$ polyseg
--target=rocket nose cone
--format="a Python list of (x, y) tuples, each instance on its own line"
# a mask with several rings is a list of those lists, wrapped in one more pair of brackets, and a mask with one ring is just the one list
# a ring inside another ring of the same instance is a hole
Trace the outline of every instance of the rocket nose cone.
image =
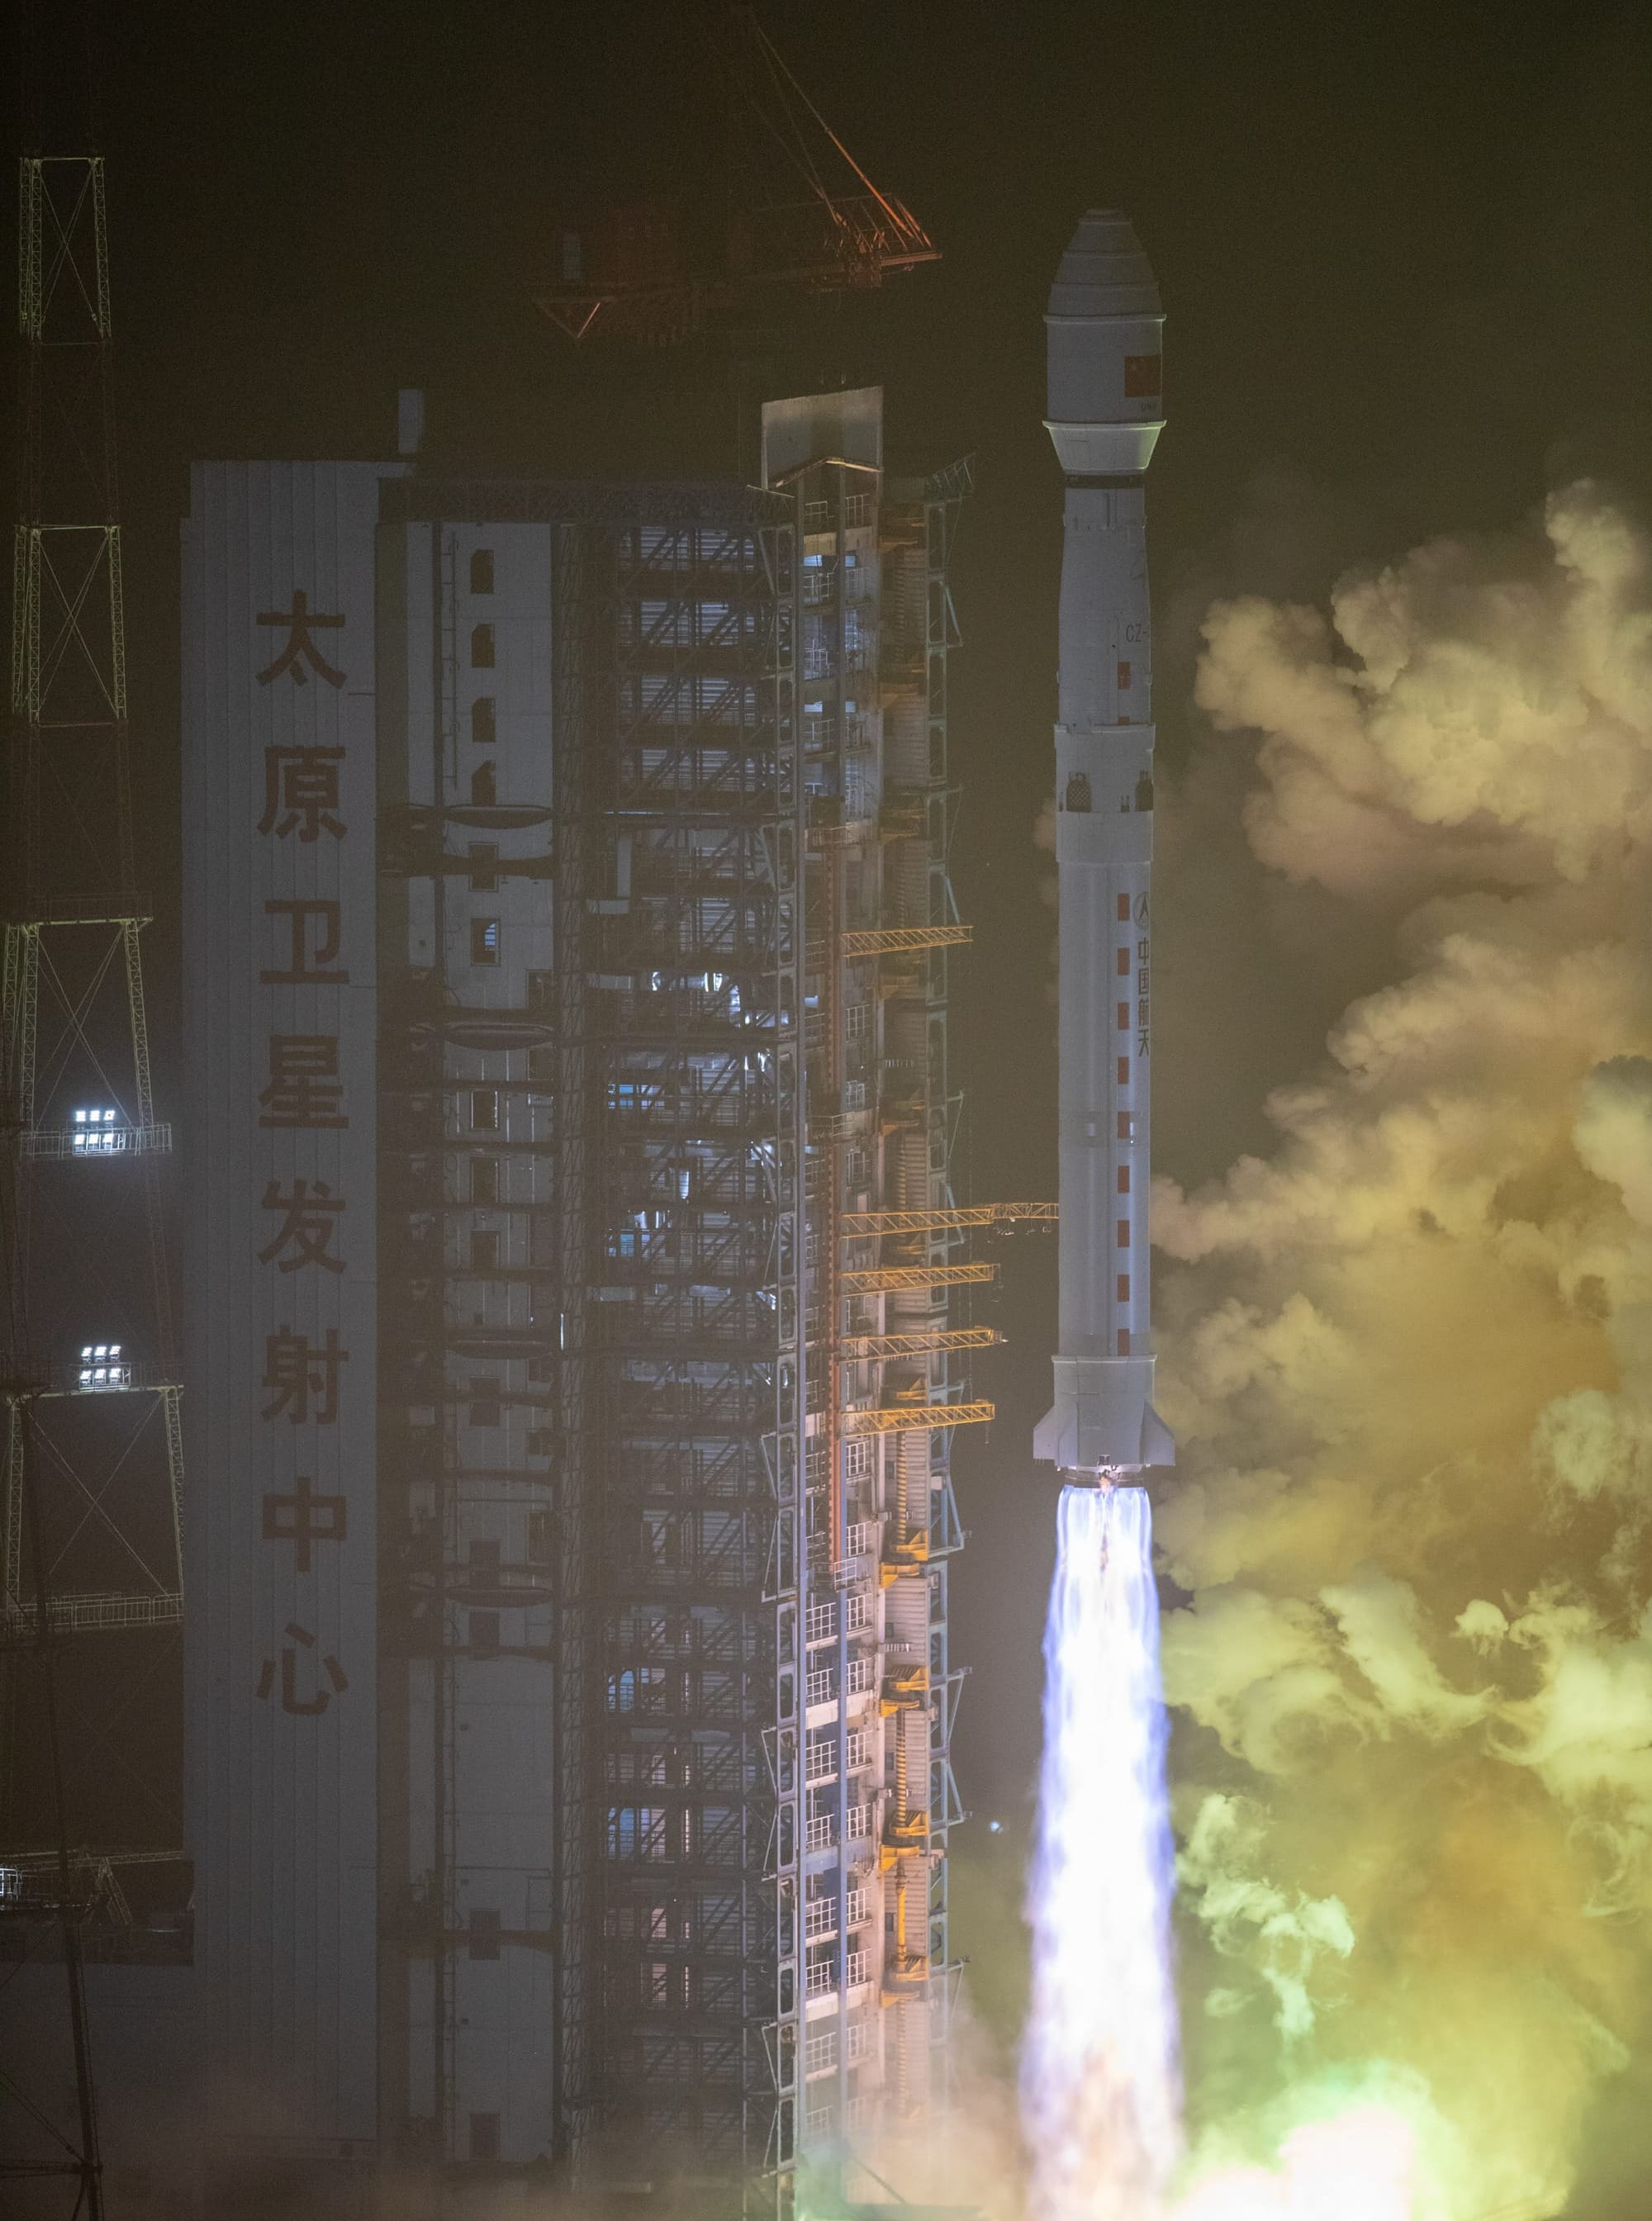
[(1051, 318), (1158, 318), (1164, 313), (1152, 270), (1129, 220), (1117, 210), (1088, 210), (1080, 219), (1061, 260), (1050, 292), (1047, 313)]
[(1090, 210), (1080, 220), (1058, 269), (1047, 312), (1048, 428), (1064, 472), (1071, 477), (1136, 475), (1146, 469), (1162, 422), (1162, 306), (1150, 266), (1129, 221), (1117, 210)]

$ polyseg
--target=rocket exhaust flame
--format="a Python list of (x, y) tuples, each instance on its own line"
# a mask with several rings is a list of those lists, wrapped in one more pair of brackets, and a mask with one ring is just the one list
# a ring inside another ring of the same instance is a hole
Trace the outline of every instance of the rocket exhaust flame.
[(1057, 1559), (1045, 1636), (1044, 1737), (1036, 1844), (1027, 1909), (1033, 1935), (1033, 1992), (1022, 2064), (1022, 2112), (1033, 2163), (1033, 2212), (1040, 2221), (1147, 2221), (1156, 2212), (1180, 2151), (1179, 2034), (1169, 1930), (1173, 1860), (1165, 1786), (1166, 1719), (1160, 1681), (1157, 1600), (1151, 1563), (1151, 1512), (1145, 1489), (1067, 1486), (1059, 1500)]

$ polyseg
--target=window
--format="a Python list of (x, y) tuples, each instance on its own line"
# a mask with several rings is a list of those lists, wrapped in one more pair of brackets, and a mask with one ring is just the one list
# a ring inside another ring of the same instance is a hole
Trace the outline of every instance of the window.
[(499, 881), (497, 868), (498, 852), (497, 844), (472, 842), (469, 846), (471, 889), (475, 892), (496, 891)]
[(876, 1445), (873, 1440), (867, 1437), (852, 1437), (843, 1446), (845, 1478), (850, 1480), (869, 1477), (873, 1472), (873, 1461)]
[(1132, 1115), (1124, 1111), (1117, 1113), (1117, 1138), (1123, 1142), (1131, 1142), (1134, 1138), (1134, 1126)]
[(1065, 791), (1063, 809), (1069, 813), (1082, 814), (1090, 812), (1093, 807), (1091, 784), (1086, 773), (1073, 773), (1068, 779)]
[(1130, 1230), (1129, 1219), (1119, 1219), (1117, 1223), (1117, 1242), (1118, 1247), (1127, 1248), (1129, 1245), (1129, 1237)]
[(1118, 976), (1128, 977), (1131, 964), (1131, 955), (1128, 947), (1122, 946), (1116, 951), (1116, 967)]
[(1129, 1329), (1121, 1327), (1117, 1329), (1117, 1354), (1120, 1356), (1128, 1356), (1130, 1353), (1130, 1336)]
[(607, 1703), (609, 1711), (625, 1713), (635, 1711), (658, 1712), (663, 1709), (665, 1692), (665, 1668), (655, 1667), (626, 1669), (608, 1678)]
[(493, 1089), (475, 1089), (471, 1093), (471, 1124), (473, 1131), (499, 1131), (499, 1098), (497, 1091)]
[(1125, 691), (1130, 689), (1132, 682), (1132, 667), (1129, 660), (1119, 660), (1117, 665), (1117, 687), (1119, 691)]
[(1129, 1194), (1131, 1186), (1130, 1167), (1127, 1165), (1118, 1167), (1117, 1176), (1117, 1192), (1122, 1195)]
[(472, 2162), (497, 2162), (500, 2150), (500, 2116), (496, 2112), (471, 2113), (469, 2120), (469, 2157)]
[(469, 1248), (469, 1264), (472, 1272), (489, 1273), (497, 1270), (500, 1260), (500, 1236), (497, 1230), (477, 1229), (472, 1231)]
[(620, 1806), (609, 1808), (607, 1825), (608, 1855), (614, 1859), (659, 1859), (667, 1855), (666, 1808)]
[(1129, 1082), (1129, 1061), (1128, 1056), (1119, 1056), (1117, 1060), (1117, 1084), (1121, 1086), (1127, 1086)]
[(472, 966), (497, 966), (499, 960), (499, 920), (494, 917), (473, 917), (470, 923), (470, 954)]
[(496, 1610), (472, 1610), (468, 1615), (468, 1630), (469, 1646), (472, 1655), (479, 1658), (497, 1655), (500, 1646), (500, 1613)]
[(1129, 1028), (1129, 1004), (1126, 1002), (1119, 1002), (1117, 1006), (1117, 1023), (1119, 1029), (1128, 1031)]
[(490, 623), (478, 623), (472, 629), (470, 659), (472, 668), (491, 669), (496, 666), (496, 654), (494, 627)]
[(848, 1004), (845, 1012), (845, 1035), (848, 1040), (863, 1039), (868, 1032), (869, 1005), (864, 1003)]
[(490, 548), (478, 548), (472, 551), (469, 566), (470, 591), (473, 594), (491, 594), (494, 591), (494, 553)]
[(1126, 398), (1157, 397), (1162, 391), (1161, 375), (1162, 357), (1158, 353), (1126, 355), (1124, 359), (1124, 393)]
[(495, 1379), (478, 1378), (470, 1382), (469, 1423), (477, 1427), (497, 1427), (501, 1423), (500, 1383)]
[(499, 1192), (498, 1160), (487, 1156), (475, 1156), (470, 1159), (469, 1199), (472, 1204), (491, 1205), (497, 1203)]
[(472, 1907), (468, 1920), (468, 1955), (472, 1961), (497, 1961), (500, 1956), (500, 1913), (496, 1908)]
[(554, 1431), (546, 1427), (529, 1430), (526, 1442), (526, 1453), (529, 1457), (548, 1459), (554, 1453)]
[(473, 700), (471, 709), (471, 737), (472, 743), (479, 745), (493, 745), (497, 738), (495, 701), (491, 696), (479, 696)]
[(1117, 917), (1119, 922), (1129, 923), (1130, 917), (1130, 898), (1128, 893), (1120, 893), (1117, 898)]
[(1129, 1274), (1121, 1274), (1117, 1276), (1117, 1300), (1121, 1304), (1129, 1303), (1130, 1295), (1130, 1285)]
[(497, 1537), (478, 1537), (472, 1540), (468, 1551), (468, 1566), (472, 1577), (481, 1580), (497, 1580), (500, 1571), (500, 1544)]
[(494, 764), (490, 760), (476, 767), (471, 777), (471, 802), (473, 806), (494, 806), (497, 803), (497, 788)]

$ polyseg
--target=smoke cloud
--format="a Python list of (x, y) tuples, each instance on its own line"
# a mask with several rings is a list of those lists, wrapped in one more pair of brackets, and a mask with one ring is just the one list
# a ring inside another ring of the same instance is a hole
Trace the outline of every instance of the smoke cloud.
[(1186, 1598), (1163, 1623), (1166, 1689), (1180, 1716), (1174, 1756), (1191, 2128), (1205, 2167), (1319, 2166), (1326, 2119), (1400, 2122), (1417, 2210), (1451, 2220), (1561, 2211), (1585, 2162), (1591, 2111), (1646, 2048), (1652, 1945), (1652, 540), (1612, 494), (1586, 481), (1557, 492), (1526, 529), (1497, 539), (1441, 541), (1338, 582), (1326, 611), (1249, 597), (1208, 613), (1196, 696), (1226, 751), (1256, 749), (1243, 826), (1267, 871), (1397, 952), (1391, 983), (1355, 1000), (1331, 1030), (1323, 1068), (1268, 1099), (1275, 1145), (1193, 1191), (1157, 1184), (1153, 1231), (1161, 1254), (1161, 1404), (1180, 1441), (1180, 1477), (1157, 1523), (1167, 1572)]

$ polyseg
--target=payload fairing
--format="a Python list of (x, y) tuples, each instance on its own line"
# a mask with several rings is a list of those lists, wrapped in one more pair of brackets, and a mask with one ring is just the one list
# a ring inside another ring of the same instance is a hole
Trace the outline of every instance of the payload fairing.
[(1163, 311), (1151, 270), (1129, 222), (1116, 211), (1090, 211), (1081, 220), (1055, 277), (1048, 308), (1049, 431), (1066, 478), (1065, 543), (1061, 594), (1055, 825), (1059, 896), (1060, 1341), (1054, 1361), (1054, 1405), (1036, 1430), (1035, 1453), (1069, 1480), (1107, 1485), (1173, 1461), (1173, 1442), (1152, 1406), (1149, 1286), (1151, 877), (1154, 805), (1150, 617), (1145, 542), (1145, 472), (1161, 427)]

